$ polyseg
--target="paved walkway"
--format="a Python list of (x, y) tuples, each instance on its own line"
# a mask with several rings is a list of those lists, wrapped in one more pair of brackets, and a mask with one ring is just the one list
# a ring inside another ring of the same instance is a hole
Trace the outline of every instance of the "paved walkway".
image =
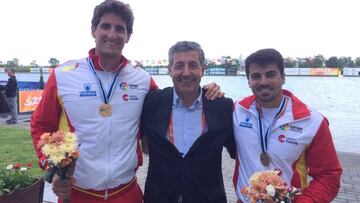
[[(338, 203), (351, 203), (360, 202), (360, 154), (349, 153), (345, 152), (338, 152), (339, 157), (343, 168), (343, 174), (341, 180), (341, 185), (339, 193), (333, 202)], [(229, 203), (236, 203), (236, 196), (233, 188), (232, 179), (235, 162), (224, 152), (223, 155), (223, 160), (222, 164), (223, 168), (224, 182), (228, 200)], [(5, 118), (0, 116), (0, 126), (6, 126), (20, 128), (29, 128), (29, 114), (19, 115), (19, 120), (18, 124), (12, 125), (6, 125)], [(140, 186), (143, 188), (145, 182), (148, 163), (148, 159), (147, 155), (144, 155), (144, 164), (138, 171), (137, 175)], [(51, 191), (51, 186), (47, 183), (45, 187), (44, 198), (44, 203), (52, 203), (56, 202), (56, 197)]]

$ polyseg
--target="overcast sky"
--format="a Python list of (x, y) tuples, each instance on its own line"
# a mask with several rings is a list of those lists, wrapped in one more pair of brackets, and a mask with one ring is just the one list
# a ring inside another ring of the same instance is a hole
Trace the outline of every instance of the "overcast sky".
[[(123, 53), (128, 59), (166, 59), (169, 47), (179, 40), (190, 40), (199, 42), (202, 46), (207, 57), (231, 56), (236, 58), (240, 55), (244, 58), (258, 49), (271, 47), (277, 49), (286, 57), (304, 57), (322, 54), (326, 57), (335, 56), (343, 56), (360, 57), (360, 0), (208, 0), (123, 0), (132, 6), (135, 18), (133, 34)], [(40, 65), (46, 65), (51, 57), (57, 58), (62, 63), (68, 60), (87, 56), (87, 51), (95, 45), (90, 30), (93, 8), (103, 0), (0, 0), (0, 60), (5, 63), (15, 57), (19, 59), (21, 64), (28, 65), (33, 59)]]

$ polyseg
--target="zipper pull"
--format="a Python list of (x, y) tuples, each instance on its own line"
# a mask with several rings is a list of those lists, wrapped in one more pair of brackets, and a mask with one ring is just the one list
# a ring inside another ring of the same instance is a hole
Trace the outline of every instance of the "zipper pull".
[(106, 188), (105, 195), (104, 196), (104, 200), (107, 200), (108, 198), (108, 188)]

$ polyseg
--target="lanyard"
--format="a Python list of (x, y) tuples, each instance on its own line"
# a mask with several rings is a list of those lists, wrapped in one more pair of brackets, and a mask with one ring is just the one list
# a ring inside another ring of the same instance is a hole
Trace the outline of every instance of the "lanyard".
[(89, 67), (90, 69), (93, 73), (97, 79), (100, 87), (102, 97), (101, 97), (103, 102), (106, 104), (108, 104), (114, 92), (115, 88), (115, 83), (116, 85), (118, 78), (118, 74), (120, 73), (116, 73), (116, 74), (106, 94), (102, 83), (99, 77), (96, 72), (92, 61), (89, 56), (88, 61)]
[(275, 116), (273, 120), (267, 129), (265, 133), (263, 132), (264, 128), (261, 118), (263, 116), (262, 113), (260, 105), (257, 102), (256, 105), (258, 113), (259, 132), (259, 137), (262, 150), (262, 152), (266, 152), (267, 150), (269, 141), (270, 133), (272, 129), (279, 117), (281, 117), (284, 113), (285, 112), (288, 100), (284, 95), (278, 109), (278, 111)]
[[(172, 116), (172, 112), (171, 112), (169, 125), (168, 130), (169, 128), (169, 140), (173, 145), (174, 143), (174, 139), (173, 124), (172, 119), (173, 121)], [(204, 133), (206, 125), (206, 121), (204, 113), (202, 111), (202, 128), (200, 136), (201, 135)]]

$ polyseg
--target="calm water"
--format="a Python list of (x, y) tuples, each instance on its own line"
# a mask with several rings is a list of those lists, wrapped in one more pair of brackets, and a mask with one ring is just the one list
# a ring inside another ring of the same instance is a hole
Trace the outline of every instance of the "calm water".
[[(287, 77), (284, 88), (293, 92), (296, 96), (309, 105), (320, 111), (322, 114), (328, 118), (336, 148), (339, 151), (358, 153), (360, 154), (360, 77), (301, 77)], [(202, 85), (211, 82), (215, 82), (220, 85), (222, 90), (226, 93), (226, 96), (235, 99), (244, 97), (252, 93), (248, 86), (246, 77), (242, 76), (205, 76), (202, 80)], [(172, 86), (172, 82), (169, 76), (152, 76), (160, 87)], [(18, 81), (38, 81), (40, 74), (17, 74)], [(0, 80), (7, 80), (7, 75), (0, 73)], [(44, 75), (45, 81), (49, 75)]]

